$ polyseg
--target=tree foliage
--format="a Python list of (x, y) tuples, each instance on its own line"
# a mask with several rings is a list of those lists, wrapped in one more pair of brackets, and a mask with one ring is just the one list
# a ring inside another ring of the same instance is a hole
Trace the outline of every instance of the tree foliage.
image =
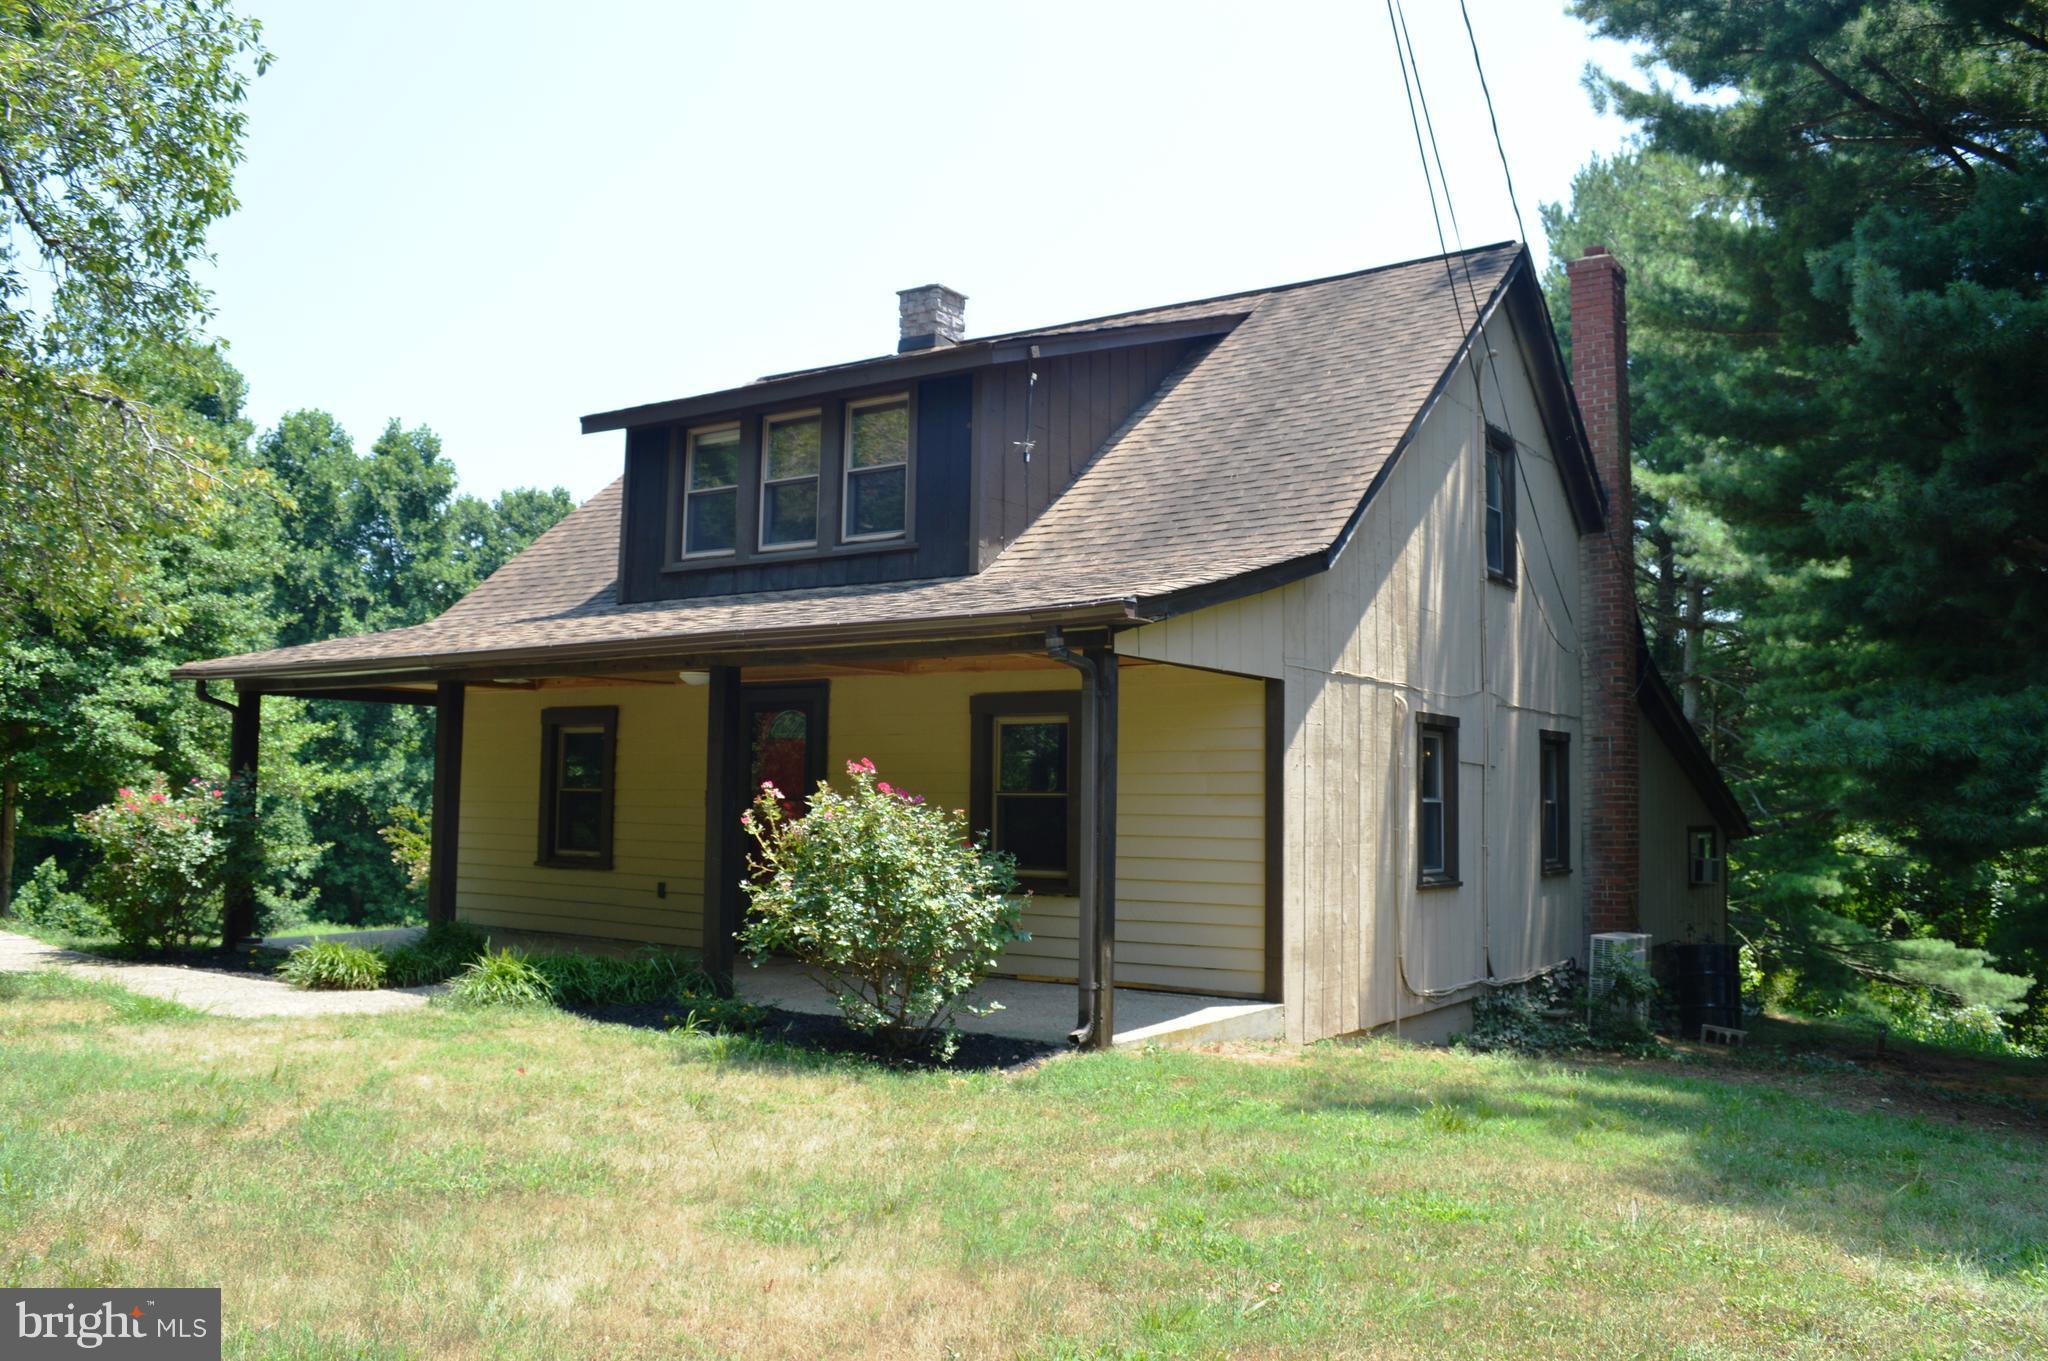
[(0, 1), (0, 372), (0, 620), (30, 609), (61, 624), (113, 614), (147, 596), (140, 586), (163, 539), (208, 524), (243, 480), (222, 449), (154, 409), (124, 377), (120, 358), (141, 345), (182, 341), (207, 304), (190, 266), (203, 255), (207, 226), (233, 209), (232, 171), (239, 158), (247, 80), (266, 63), (255, 22), (237, 15), (221, 0), (103, 4), (90, 0)]
[[(1957, 978), (1992, 959), (2009, 972), (2048, 978), (2048, 664), (2037, 644), (2048, 628), (2048, 386), (2038, 381), (2048, 323), (2048, 6), (2016, 0), (1766, 0), (1743, 6), (1703, 6), (1671, 0), (1579, 0), (1574, 9), (1606, 35), (1647, 44), (1648, 88), (1593, 74), (1594, 94), (1641, 124), (1647, 154), (1593, 169), (1578, 188), (1588, 217), (1635, 221), (1638, 369), (1631, 368), (1654, 520), (1672, 527), (1679, 568), (1709, 582), (1747, 670), (1739, 746), (1751, 793), (1768, 809), (1767, 834), (1749, 849), (1748, 900), (1772, 946), (1822, 978), (1829, 958), (1857, 979), (1902, 972), (1966, 995)], [(1578, 228), (1560, 216), (1551, 233), (1568, 246)]]
[[(255, 440), (242, 409), (244, 382), (217, 347), (142, 347), (121, 360), (121, 378), (167, 421), (205, 435), (231, 464), (264, 475), (280, 491), (201, 531), (189, 526), (158, 541), (137, 561), (135, 602), (119, 614), (59, 620), (30, 610), (0, 642), (0, 773), (15, 782), (21, 837), (16, 861), (29, 867), (48, 857), (81, 874), (86, 860), (72, 820), (115, 788), (161, 772), (177, 786), (192, 778), (226, 779), (227, 716), (167, 675), (180, 662), (420, 621), (463, 593), (571, 507), (566, 492), (513, 490), (490, 502), (454, 493), (454, 472), (431, 431), (392, 424), (367, 456), (358, 456), (346, 432), (324, 412), (294, 412)], [(432, 720), (404, 707), (270, 699), (263, 706), (261, 798), (266, 858), (258, 899), (268, 925), (287, 924), (313, 914), (351, 921), (396, 920), (417, 912), (420, 893), (378, 837), (395, 805), (425, 806), (431, 784)]]

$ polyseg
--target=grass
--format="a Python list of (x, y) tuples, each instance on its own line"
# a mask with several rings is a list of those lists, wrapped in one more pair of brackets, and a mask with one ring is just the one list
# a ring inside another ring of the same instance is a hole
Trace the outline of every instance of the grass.
[(2048, 1343), (2048, 1146), (2036, 1132), (1886, 1108), (1865, 1071), (1801, 1072), (1766, 1058), (1596, 1066), (1361, 1043), (1203, 1055), (1154, 1051), (1061, 1059), (1021, 1075), (888, 1072), (736, 1037), (673, 1036), (589, 1022), (551, 1009), (458, 1009), (261, 1023), (199, 1017), (52, 975), (0, 981), (0, 1285), (222, 1285), (230, 1357), (1321, 1357), (1915, 1357), (2040, 1355)]

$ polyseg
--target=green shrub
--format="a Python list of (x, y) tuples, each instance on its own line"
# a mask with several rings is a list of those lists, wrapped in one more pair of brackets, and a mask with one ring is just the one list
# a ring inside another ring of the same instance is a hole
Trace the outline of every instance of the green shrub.
[(385, 948), (386, 984), (396, 987), (415, 987), (441, 982), (453, 976), (489, 951), (488, 937), (475, 927), (456, 922), (441, 922), (432, 925), (412, 944)]
[(53, 858), (45, 858), (17, 889), (10, 911), (24, 925), (48, 928), (81, 937), (103, 936), (111, 930), (107, 919), (91, 901), (68, 888), (68, 876)]
[(788, 817), (781, 792), (766, 782), (742, 822), (758, 847), (744, 889), (752, 904), (739, 941), (755, 958), (786, 952), (834, 997), (849, 1025), (895, 1049), (910, 1050), (938, 1041), (950, 1051), (952, 1017), (966, 995), (995, 967), (1006, 944), (1022, 938), (1013, 860), (973, 837), (962, 811), (944, 812), (877, 779), (871, 760), (848, 762), (853, 791), (843, 795), (821, 782), (803, 818)]
[(1980, 1005), (1956, 1007), (1940, 1005), (1918, 990), (1872, 990), (1886, 993), (1881, 998), (1881, 1019), (1887, 1027), (1904, 1038), (1925, 1044), (1982, 1054), (2021, 1057), (2039, 1057), (2035, 1050), (2013, 1038), (2003, 1017), (1989, 1006)]
[(553, 987), (546, 975), (522, 952), (505, 948), (472, 961), (457, 974), (449, 995), (450, 1001), (463, 1006), (518, 1006), (551, 1005), (554, 1000)]
[(390, 810), (392, 822), (377, 833), (390, 849), (392, 861), (405, 871), (407, 887), (416, 890), (424, 887), (428, 880), (431, 862), (430, 822), (410, 805), (398, 804)]
[(1575, 967), (1565, 966), (1539, 975), (1525, 982), (1486, 989), (1473, 999), (1473, 1030), (1453, 1038), (1453, 1043), (1476, 1050), (1539, 1053), (1584, 1049), (1590, 1045), (1585, 994)]
[(87, 888), (121, 942), (134, 950), (189, 945), (218, 934), (220, 923), (221, 871), (229, 840), (222, 787), (196, 781), (174, 795), (159, 774), (145, 790), (122, 788), (113, 801), (77, 818), (78, 827), (100, 856)]
[(279, 975), (295, 987), (317, 990), (370, 990), (383, 986), (387, 969), (385, 956), (378, 951), (349, 943), (333, 941), (316, 941), (293, 950), (279, 970)]
[(681, 958), (666, 952), (648, 949), (628, 959), (575, 952), (558, 952), (533, 955), (531, 962), (550, 982), (558, 1005), (573, 1007), (666, 1003), (678, 997), (687, 969)]

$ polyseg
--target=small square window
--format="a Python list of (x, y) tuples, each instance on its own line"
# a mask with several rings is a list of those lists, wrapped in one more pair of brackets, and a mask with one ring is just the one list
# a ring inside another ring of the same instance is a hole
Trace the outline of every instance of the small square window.
[(1722, 873), (1718, 829), (1714, 827), (1696, 827), (1688, 829), (1688, 883), (1693, 886), (1708, 886), (1721, 883)]

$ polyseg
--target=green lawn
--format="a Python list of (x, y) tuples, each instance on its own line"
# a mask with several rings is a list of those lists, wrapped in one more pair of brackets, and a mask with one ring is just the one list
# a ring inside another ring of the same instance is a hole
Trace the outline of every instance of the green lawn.
[(898, 1075), (724, 1040), (602, 1027), (557, 1013), (444, 1010), (314, 1021), (215, 1021), (47, 976), (0, 975), (0, 1282), (225, 1286), (230, 1355), (253, 1357), (1023, 1356), (2020, 1357), (2048, 1352), (2048, 1144), (2023, 1116), (1907, 1114), (1855, 1074), (1783, 1071), (1752, 1062), (1572, 1065), (1368, 1044), (1063, 1058), (1024, 1074)]

